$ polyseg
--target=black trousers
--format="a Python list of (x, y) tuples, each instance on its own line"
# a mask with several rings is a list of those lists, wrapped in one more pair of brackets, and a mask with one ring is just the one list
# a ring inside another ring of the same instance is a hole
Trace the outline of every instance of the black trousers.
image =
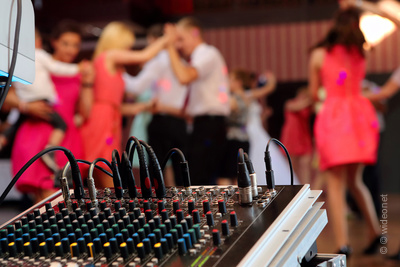
[(237, 178), (237, 172), (238, 152), (241, 147), (242, 148), (244, 152), (249, 153), (250, 145), (249, 141), (229, 140), (227, 140), (221, 166), (222, 168), (220, 175), (220, 177), (235, 179)]
[(189, 165), (192, 185), (208, 185), (216, 183), (216, 179), (219, 175), (218, 171), (221, 166), (224, 149), (226, 145), (226, 117), (222, 116), (199, 116), (194, 118), (193, 127), (193, 131), (189, 139)]
[[(170, 149), (175, 148), (179, 148), (187, 156), (187, 149), (188, 137), (186, 123), (183, 119), (168, 115), (161, 115), (155, 114), (153, 117), (148, 127), (148, 133), (149, 143), (152, 147), (161, 164)], [(174, 164), (175, 181), (177, 185), (183, 185), (178, 164)]]

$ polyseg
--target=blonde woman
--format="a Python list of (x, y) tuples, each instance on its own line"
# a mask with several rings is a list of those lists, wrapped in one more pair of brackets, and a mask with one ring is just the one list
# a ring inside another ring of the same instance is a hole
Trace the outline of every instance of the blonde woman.
[[(86, 118), (86, 121), (82, 128), (82, 134), (86, 159), (91, 161), (99, 157), (110, 159), (113, 149), (119, 149), (121, 144), (121, 124), (122, 114), (136, 114), (144, 110), (149, 107), (149, 103), (127, 104), (122, 104), (125, 85), (122, 76), (124, 69), (124, 65), (144, 63), (156, 55), (165, 45), (167, 41), (166, 36), (160, 38), (145, 49), (140, 51), (134, 51), (130, 50), (136, 40), (128, 26), (120, 22), (111, 22), (104, 29), (100, 37), (93, 56), (93, 63), (96, 73), (92, 90), (86, 92), (83, 112)], [(106, 178), (96, 180), (96, 186), (112, 186), (112, 179)]]

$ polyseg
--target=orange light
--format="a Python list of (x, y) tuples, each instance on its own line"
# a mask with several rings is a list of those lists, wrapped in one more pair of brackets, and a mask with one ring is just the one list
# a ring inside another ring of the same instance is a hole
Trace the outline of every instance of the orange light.
[(387, 19), (377, 15), (367, 14), (361, 16), (360, 23), (360, 27), (365, 36), (367, 43), (372, 46), (376, 45), (381, 42), (381, 41), (392, 33), (396, 28), (394, 23)]
[[(378, 44), (384, 39), (395, 31), (396, 25), (391, 21), (378, 15), (373, 14), (369, 13), (365, 13), (365, 14), (361, 16), (360, 23), (360, 27), (365, 36), (367, 42), (369, 46), (373, 46)], [(382, 10), (386, 13), (398, 19), (400, 18), (400, 4), (396, 1), (390, 0), (385, 1), (379, 1), (377, 5)]]

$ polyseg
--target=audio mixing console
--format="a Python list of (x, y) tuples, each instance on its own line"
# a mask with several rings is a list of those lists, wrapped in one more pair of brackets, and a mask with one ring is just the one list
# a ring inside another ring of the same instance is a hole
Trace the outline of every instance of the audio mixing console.
[[(165, 198), (157, 199), (155, 193), (148, 199), (143, 199), (138, 188), (138, 197), (133, 199), (125, 192), (122, 198), (117, 199), (113, 188), (97, 189), (96, 201), (92, 201), (86, 188), (84, 198), (76, 200), (71, 189), (71, 196), (66, 202), (60, 191), (1, 226), (0, 235), (0, 266), (200, 266), (297, 266), (316, 255), (315, 241), (327, 222), (326, 210), (321, 209), (322, 203), (315, 202), (322, 191), (310, 190), (309, 185), (277, 186), (274, 191), (268, 190), (266, 186), (258, 186), (258, 196), (250, 205), (239, 205), (238, 198), (239, 193), (237, 186), (211, 186), (169, 187)], [(337, 260), (345, 266), (345, 260), (343, 256)]]

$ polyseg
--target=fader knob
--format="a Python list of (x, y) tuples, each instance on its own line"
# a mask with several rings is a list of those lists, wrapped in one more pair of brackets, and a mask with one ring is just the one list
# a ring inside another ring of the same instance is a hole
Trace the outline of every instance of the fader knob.
[(198, 210), (196, 209), (192, 211), (193, 223), (196, 224), (200, 223), (201, 221), (200, 215)]
[(119, 211), (119, 210), (121, 207), (121, 202), (118, 200), (117, 199), (114, 203), (114, 207), (115, 211)]
[(174, 200), (173, 203), (173, 213), (176, 214), (177, 210), (181, 209), (180, 208), (180, 205), (179, 200)]
[(203, 203), (203, 213), (205, 214), (210, 211), (210, 204), (208, 200), (204, 200)]
[(16, 257), (17, 255), (17, 250), (15, 242), (12, 242), (8, 244), (8, 248), (9, 256), (12, 257)]
[(187, 233), (183, 235), (184, 240), (185, 238), (185, 243), (187, 247), (188, 251), (192, 246), (191, 235), (188, 233)]
[(168, 220), (169, 217), (168, 212), (166, 209), (163, 209), (161, 212), (161, 217), (163, 222), (166, 222), (164, 221)]
[(31, 244), (29, 243), (31, 242), (27, 242), (23, 244), (25, 245), (24, 246), (23, 251), (24, 249), (24, 255), (26, 256), (30, 256), (28, 257), (32, 256), (33, 253)]
[(179, 240), (178, 238), (177, 244), (178, 242), (178, 246), (179, 254), (182, 255), (183, 255), (187, 253), (187, 249), (186, 245), (185, 240), (184, 238), (180, 238)]
[(160, 200), (157, 202), (158, 208), (158, 213), (161, 214), (161, 213), (165, 208), (165, 206), (164, 201)]
[(226, 205), (225, 201), (221, 199), (221, 200), (218, 201), (218, 205), (219, 211), (222, 215), (223, 214), (227, 213), (226, 206)]
[(229, 226), (227, 220), (223, 220), (221, 223), (222, 233), (224, 236), (228, 236), (229, 234)]
[(100, 203), (100, 210), (103, 211), (104, 211), (105, 208), (107, 208), (107, 202), (104, 200), (103, 199)]
[(126, 260), (129, 258), (129, 253), (127, 245), (124, 241), (123, 243), (121, 243), (119, 248), (121, 255), (125, 261)]
[(48, 251), (47, 247), (46, 242), (42, 242), (39, 244), (39, 248), (40, 256), (42, 256), (47, 257), (48, 255)]
[(59, 203), (58, 201), (58, 207), (60, 211), (65, 208), (65, 202), (64, 201), (60, 201)]
[(210, 226), (214, 226), (214, 220), (213, 215), (211, 211), (209, 211), (206, 213), (207, 225)]
[(165, 238), (161, 238), (161, 240), (160, 241), (163, 253), (165, 254), (169, 252), (169, 247), (167, 241), (167, 239)]
[(143, 203), (143, 210), (147, 210), (151, 209), (150, 204), (148, 200), (144, 200)]
[(111, 246), (109, 242), (108, 242), (104, 244), (103, 247), (104, 255), (106, 256), (107, 260), (110, 260), (111, 259), (113, 254), (112, 255)]
[(128, 205), (129, 211), (133, 212), (131, 211), (133, 211), (135, 207), (135, 203), (134, 200), (129, 200)]
[(149, 209), (145, 211), (146, 221), (148, 222), (153, 219), (153, 215), (152, 210)]
[(75, 242), (71, 244), (70, 247), (71, 257), (79, 257), (80, 253), (78, 244), (79, 243)]
[(219, 230), (217, 229), (213, 229), (212, 234), (213, 240), (213, 244), (216, 246), (220, 245), (221, 242)]
[(193, 219), (191, 215), (187, 215), (185, 218), (186, 221), (189, 229), (191, 229), (193, 225)]
[(91, 201), (89, 200), (87, 201), (86, 202), (86, 210), (89, 211), (93, 206)]
[(152, 246), (151, 248), (151, 243), (149, 238), (146, 238), (142, 240), (142, 242), (144, 245), (145, 250), (146, 254), (149, 254), (151, 252)]
[(231, 225), (232, 227), (236, 227), (238, 224), (237, 216), (235, 211), (233, 211), (230, 213), (230, 217)]
[(184, 213), (182, 209), (178, 209), (176, 212), (177, 222), (182, 222), (180, 221), (184, 220)]
[(195, 208), (195, 202), (193, 200), (189, 200), (188, 203), (188, 213), (191, 214), (192, 214), (192, 212)]
[(52, 208), (52, 206), (51, 202), (47, 202), (46, 201), (45, 206), (46, 211), (47, 211)]
[(136, 249), (140, 258), (143, 259), (147, 256), (146, 255), (144, 245), (143, 243), (139, 243), (136, 247)]
[(55, 250), (56, 256), (63, 257), (64, 255), (64, 251), (63, 246), (61, 242), (57, 242), (55, 245)]

